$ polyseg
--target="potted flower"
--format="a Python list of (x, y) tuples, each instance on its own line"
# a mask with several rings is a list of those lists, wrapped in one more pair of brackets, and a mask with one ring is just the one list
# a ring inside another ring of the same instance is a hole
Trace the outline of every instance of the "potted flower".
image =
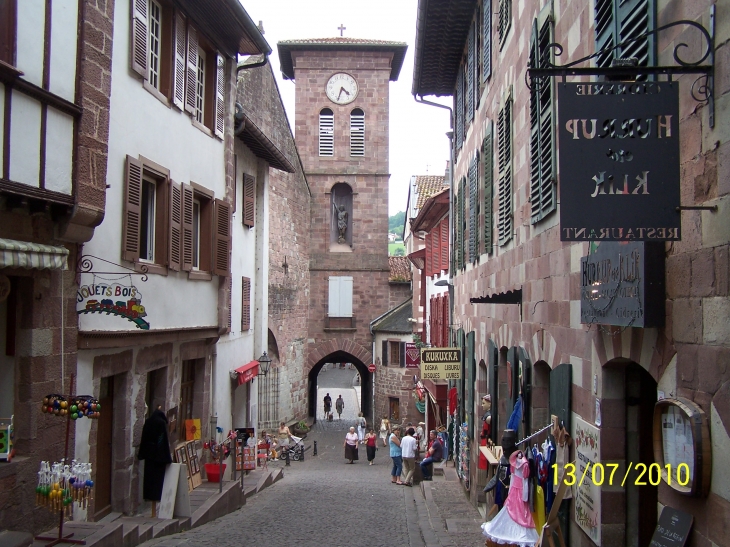
[(310, 429), (306, 421), (302, 420), (293, 426), (293, 434), (299, 437), (304, 437), (308, 433)]

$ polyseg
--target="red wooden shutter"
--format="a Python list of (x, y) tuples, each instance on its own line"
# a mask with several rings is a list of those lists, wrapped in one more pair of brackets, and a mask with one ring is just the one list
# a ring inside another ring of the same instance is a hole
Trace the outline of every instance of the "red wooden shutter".
[(226, 64), (225, 58), (218, 53), (216, 56), (216, 85), (215, 108), (215, 118), (214, 131), (215, 135), (222, 139), (224, 135), (225, 117), (225, 102)]
[(443, 294), (442, 307), (443, 325), (442, 332), (442, 347), (446, 347), (449, 346), (449, 309), (450, 311), (449, 294)]
[(148, 0), (133, 0), (131, 7), (131, 36), (130, 40), (131, 50), (130, 54), (131, 58), (131, 69), (136, 72), (146, 79), (147, 75), (148, 34)]
[(433, 249), (433, 256), (432, 260), (433, 264), (433, 271), (434, 275), (440, 274), (441, 269), (440, 265), (441, 259), (441, 244), (440, 224), (436, 224), (432, 229), (430, 233)]
[(122, 237), (123, 246), (122, 251), (122, 260), (135, 261), (139, 259), (139, 246), (141, 211), (142, 178), (143, 172), (143, 166), (140, 161), (130, 156), (127, 156), (126, 165), (126, 182), (124, 192), (124, 209), (123, 214)]
[(448, 272), (449, 266), (449, 226), (448, 217), (441, 220), (441, 260), (440, 269), (444, 271)]
[(221, 276), (225, 276), (229, 275), (230, 269), (230, 247), (231, 243), (230, 232), (230, 228), (231, 206), (226, 202), (216, 198), (215, 203), (214, 217), (215, 219), (214, 230), (213, 253), (214, 257), (213, 270), (213, 274)]
[(433, 259), (432, 252), (431, 239), (430, 234), (426, 234), (425, 239), (425, 273), (426, 277), (432, 276), (433, 264)]
[(253, 176), (244, 173), (243, 196), (243, 225), (253, 227), (255, 222), (255, 202), (256, 180)]
[(186, 21), (185, 17), (180, 11), (176, 11), (175, 17), (174, 58), (174, 64), (173, 69), (174, 73), (173, 80), (173, 104), (182, 110), (185, 108), (186, 51)]
[(437, 336), (436, 326), (437, 310), (437, 297), (432, 296), (430, 300), (429, 313), (429, 321), (430, 339), (423, 342), (428, 342), (434, 347)]
[(242, 277), (242, 295), (241, 318), (241, 330), (245, 331), (250, 329), (250, 312), (251, 308), (250, 301), (251, 300), (250, 296), (251, 285), (250, 278)]
[(174, 271), (180, 271), (182, 260), (182, 189), (180, 184), (170, 180), (170, 213), (169, 227), (170, 225), (168, 247), (169, 251), (168, 262), (169, 268)]
[(197, 30), (192, 25), (188, 25), (187, 32), (187, 74), (186, 93), (185, 110), (194, 114), (196, 109), (197, 66), (198, 60), (198, 41)]
[(191, 186), (182, 184), (182, 238), (182, 269), (186, 271), (192, 270), (193, 264), (193, 202), (194, 194)]

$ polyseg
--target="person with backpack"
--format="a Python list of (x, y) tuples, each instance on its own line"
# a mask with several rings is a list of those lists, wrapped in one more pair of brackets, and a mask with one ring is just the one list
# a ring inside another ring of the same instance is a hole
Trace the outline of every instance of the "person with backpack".
[(443, 455), (443, 448), (435, 430), (431, 430), (429, 434), (430, 440), (429, 447), (425, 457), (420, 464), (423, 481), (431, 481), (433, 474), (433, 464), (436, 462), (441, 462)]
[(360, 442), (362, 442), (366, 431), (367, 423), (366, 419), (363, 414), (363, 412), (359, 412), (358, 417), (358, 424), (357, 422), (358, 430), (358, 437)]

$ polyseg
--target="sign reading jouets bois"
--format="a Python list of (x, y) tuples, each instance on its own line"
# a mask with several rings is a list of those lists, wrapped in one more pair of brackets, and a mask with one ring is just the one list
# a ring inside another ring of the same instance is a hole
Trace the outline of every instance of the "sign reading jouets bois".
[(441, 348), (421, 348), (421, 378), (431, 380), (449, 380), (461, 378), (461, 348), (447, 347)]
[(668, 241), (681, 239), (680, 211), (679, 112), (678, 83), (663, 82), (558, 83), (559, 122), (560, 228), (561, 241)]
[(133, 285), (123, 285), (115, 283), (95, 283), (81, 286), (77, 292), (77, 314), (101, 314), (118, 316), (134, 323), (140, 330), (150, 330), (150, 323), (143, 318), (147, 316), (144, 305), (142, 305), (142, 293)]

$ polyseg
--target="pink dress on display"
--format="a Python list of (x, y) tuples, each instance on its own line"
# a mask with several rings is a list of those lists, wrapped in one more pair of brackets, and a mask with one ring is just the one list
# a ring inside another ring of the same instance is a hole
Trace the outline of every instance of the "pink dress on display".
[(534, 547), (539, 539), (529, 507), (529, 484), (526, 480), (529, 476), (529, 464), (521, 451), (516, 451), (510, 456), (511, 476), (508, 498), (505, 504), (498, 514), (489, 522), (482, 525), (483, 534), (494, 542), (501, 544), (513, 544), (522, 547)]

